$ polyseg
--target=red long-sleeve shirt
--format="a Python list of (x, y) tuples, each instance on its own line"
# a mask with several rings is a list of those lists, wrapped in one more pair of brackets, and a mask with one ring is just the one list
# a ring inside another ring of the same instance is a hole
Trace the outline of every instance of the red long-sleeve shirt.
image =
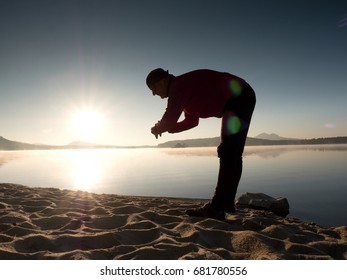
[[(238, 95), (243, 83), (246, 83), (243, 79), (228, 73), (219, 72), (211, 70), (196, 70), (173, 78), (168, 89), (168, 104), (165, 112), (162, 118), (156, 126), (157, 132), (162, 133), (167, 131), (170, 133), (177, 133), (191, 128), (197, 126), (199, 122), (199, 118), (217, 117), (218, 118), (222, 117), (223, 109), (228, 100)], [(183, 111), (185, 115), (185, 119), (178, 123), (178, 121)]]

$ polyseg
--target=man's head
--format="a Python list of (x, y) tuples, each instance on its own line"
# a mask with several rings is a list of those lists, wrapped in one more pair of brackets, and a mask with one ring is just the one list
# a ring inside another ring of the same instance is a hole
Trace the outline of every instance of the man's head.
[(161, 68), (157, 68), (157, 69), (152, 70), (148, 75), (146, 79), (146, 83), (149, 88), (153, 93), (153, 95), (157, 95), (161, 97), (162, 98), (164, 98), (168, 96), (168, 92), (167, 91), (169, 79), (169, 78), (173, 76), (167, 72), (169, 71), (165, 71)]

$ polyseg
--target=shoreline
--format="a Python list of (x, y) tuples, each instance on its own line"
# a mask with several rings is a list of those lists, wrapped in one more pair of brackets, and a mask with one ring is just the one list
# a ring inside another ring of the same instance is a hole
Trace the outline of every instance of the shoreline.
[(14, 184), (0, 184), (0, 259), (77, 259), (106, 260), (110, 259), (129, 260), (133, 259), (142, 260), (173, 260), (177, 259), (236, 260), (262, 259), (277, 260), (282, 259), (307, 260), (347, 259), (347, 226), (327, 227), (305, 222), (290, 216), (283, 218), (267, 211), (248, 209), (237, 209), (236, 214), (227, 214), (225, 222), (211, 219), (190, 217), (184, 214), (185, 210), (202, 205), (207, 200), (175, 198), (126, 196), (107, 194), (97, 194), (81, 191), (63, 190), (52, 188), (35, 188)]

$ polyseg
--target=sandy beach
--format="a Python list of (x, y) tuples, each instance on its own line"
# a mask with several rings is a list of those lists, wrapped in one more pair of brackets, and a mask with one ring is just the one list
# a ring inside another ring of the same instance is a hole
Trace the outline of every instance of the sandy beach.
[(201, 205), (207, 201), (202, 200), (146, 197), (119, 196), (49, 188), (35, 188), (11, 184), (0, 184), (0, 259), (99, 259), (103, 260), (114, 259), (126, 260), (163, 259), (207, 259), (211, 260), (226, 259), (268, 259), (272, 260), (283, 259), (347, 259), (347, 226), (326, 228), (313, 223), (307, 223), (290, 216), (283, 218), (269, 212), (249, 209), (240, 209), (234, 214), (228, 214), (225, 221), (190, 217), (184, 214), (186, 209)]

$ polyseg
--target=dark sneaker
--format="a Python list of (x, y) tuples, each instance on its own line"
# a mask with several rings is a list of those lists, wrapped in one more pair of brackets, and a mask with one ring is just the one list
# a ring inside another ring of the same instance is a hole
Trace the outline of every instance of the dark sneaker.
[(229, 205), (231, 206), (227, 206), (223, 208), (226, 213), (235, 213), (236, 211), (236, 210), (234, 205)]
[(225, 214), (223, 210), (217, 209), (209, 202), (202, 207), (193, 209), (190, 209), (186, 210), (186, 214), (190, 216), (198, 217), (202, 217), (211, 218), (219, 220), (224, 220), (225, 218)]

